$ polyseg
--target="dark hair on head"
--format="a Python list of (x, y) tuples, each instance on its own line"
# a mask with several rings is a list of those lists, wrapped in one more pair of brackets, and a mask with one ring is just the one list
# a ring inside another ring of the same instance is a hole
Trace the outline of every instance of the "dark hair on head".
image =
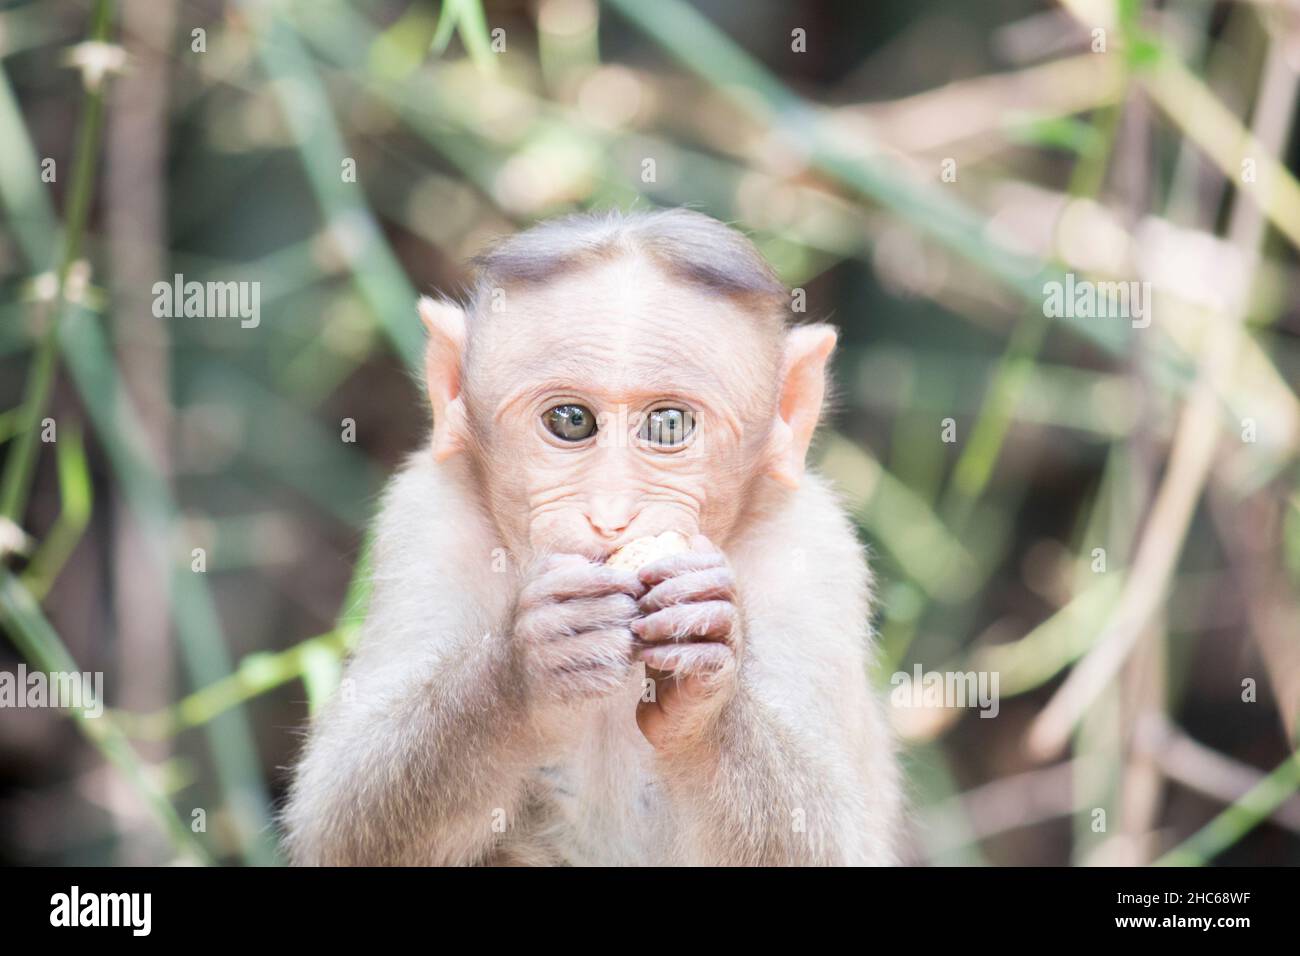
[(783, 327), (788, 291), (750, 240), (740, 232), (702, 213), (680, 208), (645, 212), (606, 212), (577, 214), (546, 221), (494, 245), (474, 260), (477, 274), (470, 305), (474, 312), (494, 288), (539, 283), (630, 252), (639, 252), (649, 257), (674, 278), (725, 296), (754, 300), (762, 313), (777, 316), (778, 328)]

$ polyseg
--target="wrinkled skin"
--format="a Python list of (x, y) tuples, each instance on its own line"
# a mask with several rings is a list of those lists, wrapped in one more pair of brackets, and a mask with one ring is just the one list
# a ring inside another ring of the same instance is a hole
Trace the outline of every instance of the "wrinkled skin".
[[(780, 343), (754, 334), (755, 319), (729, 301), (670, 281), (638, 259), (628, 257), (537, 288), (507, 291), (503, 312), (483, 314), (465, 360), (463, 398), (497, 519), (512, 551), (522, 556), (544, 553), (579, 553), (599, 560), (630, 540), (671, 530), (723, 538), (734, 524), (745, 487), (761, 467), (774, 409), (773, 381), (777, 373)], [(689, 409), (697, 417), (694, 431), (680, 448), (655, 447), (636, 437), (644, 414), (664, 404)], [(590, 408), (600, 425), (593, 440), (565, 444), (542, 425), (543, 412), (567, 401)], [(728, 343), (720, 362), (718, 342)]]
[[(644, 660), (658, 694), (638, 708), (638, 724), (651, 742), (661, 747), (697, 728), (734, 690), (742, 635), (728, 560), (706, 535), (724, 539), (733, 531), (749, 484), (763, 475), (796, 481), (808, 435), (794, 436), (790, 418), (815, 421), (822, 397), (821, 366), (835, 338), (825, 327), (783, 343), (755, 333), (755, 319), (730, 300), (673, 281), (634, 256), (535, 288), (507, 293), (502, 311), (484, 315), (470, 347), (463, 347), (464, 331), (444, 333), (440, 325), (464, 320), (425, 308), (431, 335), (430, 381), (457, 380), (453, 390), (431, 389), (436, 418), (464, 424), (442, 435), (442, 456), (468, 449), (477, 456), (497, 523), (513, 555), (539, 563), (536, 577), (522, 589), (517, 630), (543, 692), (567, 699), (613, 690), (629, 661)], [(672, 530), (694, 536), (693, 551), (641, 568), (639, 591), (600, 563), (630, 541)], [(646, 413), (661, 407), (685, 408), (695, 424), (680, 446), (660, 447), (637, 436)], [(598, 430), (583, 442), (565, 442), (543, 425), (548, 409), (575, 403), (594, 413)], [(789, 377), (779, 404), (771, 385), (785, 360), (786, 368), (814, 366), (810, 375)], [(452, 344), (439, 352), (439, 336)]]

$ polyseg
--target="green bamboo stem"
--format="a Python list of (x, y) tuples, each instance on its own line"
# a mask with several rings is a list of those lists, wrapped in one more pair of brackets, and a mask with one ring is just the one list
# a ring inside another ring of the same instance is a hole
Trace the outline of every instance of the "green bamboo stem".
[(245, 658), (233, 673), (191, 694), (169, 707), (152, 713), (114, 712), (115, 719), (130, 738), (154, 741), (169, 739), (183, 732), (203, 726), (224, 713), (306, 674), (315, 655), (327, 654), (336, 659), (343, 657), (354, 642), (355, 630), (340, 628), (311, 638), (279, 653), (258, 653)]
[[(63, 245), (57, 270), (57, 287), (53, 299), (42, 305), (37, 324), (41, 337), (23, 403), (22, 424), (10, 450), (0, 489), (0, 514), (20, 525), (34, 473), (40, 425), (52, 388), (57, 356), (56, 327), (61, 317), (69, 272), (79, 255), (95, 181), (96, 163), (102, 131), (105, 84), (102, 80), (89, 91), (78, 134)], [(111, 0), (96, 0), (89, 39), (95, 42), (106, 42), (110, 32), (113, 6)]]
[(360, 186), (343, 182), (340, 173), (342, 160), (350, 154), (334, 120), (331, 108), (313, 64), (299, 37), (274, 7), (243, 2), (255, 32), (258, 53), (294, 138), (295, 145), (326, 223), (346, 248), (353, 250), (349, 263), (353, 280), (400, 357), (413, 369), (418, 368), (423, 356), (423, 336), (413, 312), (416, 294), (364, 200)]
[(1300, 787), (1300, 751), (1285, 760), (1235, 803), (1225, 809), (1199, 831), (1154, 862), (1158, 866), (1199, 866), (1205, 864), (1236, 843), (1267, 818)]
[[(214, 601), (202, 577), (171, 552), (172, 530), (179, 523), (172, 493), (148, 460), (135, 437), (143, 432), (134, 408), (120, 381), (102, 327), (88, 311), (73, 307), (59, 327), (59, 348), (133, 513), (137, 516), (151, 545), (159, 569), (169, 575), (182, 659), (191, 686), (203, 687), (230, 673), (233, 668)], [(270, 804), (247, 715), (230, 710), (204, 727), (223, 793), (237, 823), (241, 850), (250, 862), (266, 864), (276, 860), (271, 831)]]

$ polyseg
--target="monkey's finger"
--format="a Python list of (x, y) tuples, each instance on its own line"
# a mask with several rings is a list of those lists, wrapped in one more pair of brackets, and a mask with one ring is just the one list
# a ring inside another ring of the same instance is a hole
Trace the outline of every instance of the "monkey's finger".
[(643, 584), (652, 587), (669, 578), (693, 571), (726, 566), (726, 557), (717, 551), (709, 553), (690, 551), (670, 555), (651, 562), (640, 568), (637, 574)]
[(690, 542), (691, 547), (694, 552), (703, 553), (720, 553), (720, 549), (714, 545), (708, 537), (702, 534), (698, 533), (691, 537)]
[(564, 563), (528, 583), (520, 593), (519, 606), (525, 609), (548, 603), (621, 593), (637, 599), (644, 591), (644, 587), (633, 572), (623, 569), (598, 565), (583, 560), (579, 563)]
[(525, 640), (541, 642), (607, 628), (626, 628), (639, 614), (635, 600), (626, 594), (613, 594), (583, 601), (565, 602), (537, 606), (521, 614), (516, 624), (516, 633)]
[(736, 606), (728, 601), (706, 601), (698, 603), (674, 605), (633, 621), (631, 625), (632, 632), (641, 640), (648, 643), (704, 638), (726, 642), (733, 633), (737, 618)]
[(570, 633), (579, 634), (589, 631), (610, 628), (628, 628), (639, 616), (639, 609), (634, 598), (621, 592), (583, 600), (558, 603), (552, 606), (558, 619), (565, 621), (565, 630)]
[(724, 644), (712, 643), (658, 645), (642, 649), (636, 655), (648, 668), (676, 676), (697, 676), (720, 675), (735, 665), (735, 656), (732, 650)]
[(735, 577), (730, 567), (720, 566), (681, 574), (667, 579), (653, 588), (640, 599), (639, 607), (644, 614), (650, 614), (669, 606), (713, 600), (734, 601)]
[(605, 668), (624, 669), (632, 663), (634, 648), (632, 636), (628, 628), (612, 627), (583, 632), (569, 639), (553, 644), (547, 662), (549, 668), (556, 673), (578, 673)]
[(623, 686), (633, 660), (631, 633), (625, 628), (611, 628), (584, 633), (569, 641), (548, 645), (540, 660), (540, 673), (536, 680), (542, 691), (554, 699), (583, 699), (608, 693)]
[(539, 560), (533, 575), (537, 576), (566, 566), (582, 566), (592, 563), (589, 559), (579, 554), (561, 553), (552, 553), (546, 555)]
[(589, 559), (577, 554), (563, 553), (551, 553), (537, 556), (525, 576), (526, 583), (534, 583), (549, 574), (566, 567), (580, 567), (592, 564)]

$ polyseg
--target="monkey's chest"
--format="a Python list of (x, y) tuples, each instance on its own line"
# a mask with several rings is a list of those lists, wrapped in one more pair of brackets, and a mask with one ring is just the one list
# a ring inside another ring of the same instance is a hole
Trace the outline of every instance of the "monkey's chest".
[(539, 763), (530, 782), (530, 820), (521, 835), (540, 844), (536, 847), (555, 861), (570, 865), (641, 865), (663, 863), (672, 835), (661, 784), (654, 773), (653, 752), (635, 724), (635, 709), (641, 686), (640, 665), (629, 682), (629, 691), (585, 710), (575, 719), (563, 748)]

